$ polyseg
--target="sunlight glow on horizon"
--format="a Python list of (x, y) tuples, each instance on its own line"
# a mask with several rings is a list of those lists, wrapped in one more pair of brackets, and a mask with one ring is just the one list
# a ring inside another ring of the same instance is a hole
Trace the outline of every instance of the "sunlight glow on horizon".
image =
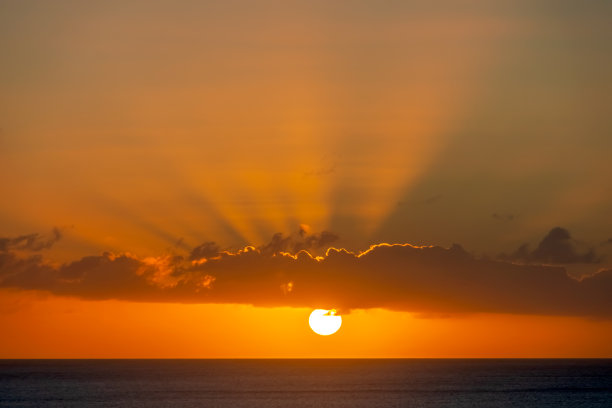
[[(612, 357), (612, 313), (606, 288), (612, 287), (612, 190), (607, 175), (612, 174), (612, 24), (612, 3), (549, 2), (476, 0), (460, 6), (454, 1), (296, 0), (227, 1), (178, 0), (80, 2), (0, 1), (0, 175), (0, 328), (0, 358), (519, 357)], [(317, 336), (306, 323), (313, 308), (336, 308), (343, 327), (331, 336)]]

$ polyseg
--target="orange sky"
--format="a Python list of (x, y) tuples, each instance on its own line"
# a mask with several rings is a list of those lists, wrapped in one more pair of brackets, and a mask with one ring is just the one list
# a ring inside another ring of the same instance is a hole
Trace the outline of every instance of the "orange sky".
[[(456, 2), (302, 1), (110, 1), (102, 2), (42, 1), (0, 3), (0, 238), (0, 328), (0, 358), (45, 357), (612, 357), (612, 309), (604, 291), (612, 287), (612, 190), (607, 175), (612, 174), (612, 114), (612, 33), (609, 4), (574, 5), (566, 2), (498, 1), (475, 0), (458, 6)], [(345, 248), (357, 254), (380, 242), (439, 248), (389, 253), (380, 248), (369, 257), (318, 261), (285, 263), (279, 252), (307, 251), (321, 257), (329, 247)], [(307, 320), (310, 307), (342, 307), (315, 302), (335, 298), (353, 309), (336, 335), (322, 338), (309, 331)], [(283, 295), (280, 287), (296, 278), (293, 297)], [(256, 248), (252, 258), (233, 256), (249, 244)]]
[(607, 321), (560, 317), (524, 316), (505, 314), (486, 314), (451, 316), (418, 316), (408, 313), (392, 312), (381, 309), (357, 310), (343, 317), (343, 326), (336, 334), (326, 337), (320, 336), (311, 331), (307, 322), (310, 309), (298, 308), (257, 308), (239, 305), (189, 305), (108, 301), (82, 301), (32, 293), (19, 293), (3, 290), (0, 305), (0, 324), (8, 329), (0, 339), (0, 358), (287, 358), (376, 358), (535, 357), (547, 358), (564, 357), (611, 357), (612, 326)]

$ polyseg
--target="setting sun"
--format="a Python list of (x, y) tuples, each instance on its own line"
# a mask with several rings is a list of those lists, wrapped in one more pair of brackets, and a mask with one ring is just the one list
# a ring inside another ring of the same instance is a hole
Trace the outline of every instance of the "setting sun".
[(334, 309), (329, 310), (321, 309), (315, 309), (310, 315), (309, 320), (309, 324), (312, 330), (316, 333), (320, 335), (325, 336), (333, 334), (338, 331), (341, 326), (342, 322), (341, 316), (337, 315), (337, 311)]
[(99, 400), (110, 406), (200, 406), (265, 408), (283, 406), (436, 407), (563, 406), (612, 406), (612, 256), (612, 1), (546, 0), (411, 1), (345, 0), (114, 0), (96, 1), (0, 0), (0, 321), (0, 406), (86, 405)]

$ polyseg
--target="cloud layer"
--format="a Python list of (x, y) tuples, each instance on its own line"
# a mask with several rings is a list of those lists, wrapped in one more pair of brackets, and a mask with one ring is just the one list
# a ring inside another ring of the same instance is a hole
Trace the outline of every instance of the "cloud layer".
[[(301, 230), (297, 240), (277, 233), (269, 243), (258, 248), (248, 247), (235, 252), (223, 251), (215, 244), (210, 242), (197, 247), (186, 257), (174, 255), (142, 258), (127, 254), (104, 254), (97, 256), (89, 256), (61, 266), (48, 265), (39, 254), (23, 256), (5, 246), (0, 253), (0, 286), (27, 289), (35, 289), (87, 299), (119, 299), (135, 301), (204, 303), (238, 303), (262, 306), (333, 307), (346, 311), (358, 308), (380, 308), (425, 313), (457, 313), (490, 312), (612, 317), (612, 270), (603, 270), (579, 281), (568, 276), (564, 268), (559, 266), (516, 264), (511, 262), (476, 258), (457, 245), (450, 248), (432, 246), (418, 247), (407, 244), (378, 244), (359, 254), (340, 249), (329, 249), (325, 256), (314, 257), (304, 249), (287, 253), (301, 246), (312, 247), (324, 246), (335, 235), (328, 233), (310, 235)], [(564, 241), (566, 236), (553, 230), (538, 247), (542, 252), (550, 242)]]

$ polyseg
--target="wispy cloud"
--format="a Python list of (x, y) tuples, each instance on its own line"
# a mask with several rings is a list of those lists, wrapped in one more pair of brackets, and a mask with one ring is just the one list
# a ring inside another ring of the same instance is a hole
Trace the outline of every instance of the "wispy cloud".
[(60, 229), (56, 227), (47, 235), (36, 233), (28, 234), (15, 237), (0, 237), (0, 252), (13, 251), (39, 251), (50, 248), (63, 237)]

